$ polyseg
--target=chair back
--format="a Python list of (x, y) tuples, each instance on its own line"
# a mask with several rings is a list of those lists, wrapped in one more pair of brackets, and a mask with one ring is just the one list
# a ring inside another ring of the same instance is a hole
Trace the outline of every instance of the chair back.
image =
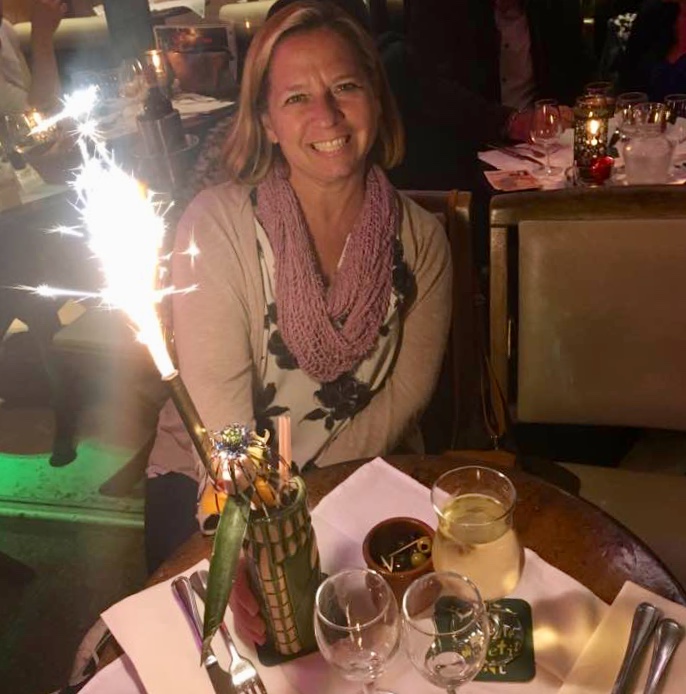
[(490, 308), (490, 352), (496, 380), (516, 422), (612, 425), (686, 430), (686, 324), (686, 190), (673, 186), (568, 190), (511, 194), (494, 197), (491, 207)]
[[(435, 440), (442, 439), (438, 448), (455, 448), (464, 439), (476, 404), (477, 382), (477, 332), (475, 322), (475, 305), (477, 293), (475, 267), (473, 259), (470, 219), (471, 193), (460, 191), (430, 191), (404, 190), (404, 194), (428, 211), (434, 213), (444, 226), (449, 239), (453, 269), (453, 303), (450, 333), (446, 358), (435, 396), (425, 416), (425, 431), (433, 432)], [(447, 437), (440, 436), (436, 430), (448, 428)]]

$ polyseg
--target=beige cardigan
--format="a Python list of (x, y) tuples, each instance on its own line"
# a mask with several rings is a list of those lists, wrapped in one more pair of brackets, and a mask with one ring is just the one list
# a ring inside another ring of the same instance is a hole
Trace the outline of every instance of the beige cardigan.
[[(194, 293), (174, 295), (172, 312), (179, 371), (208, 430), (217, 430), (232, 422), (253, 422), (253, 383), (262, 361), (265, 302), (256, 242), (255, 223), (249, 188), (227, 183), (200, 192), (184, 214), (177, 230), (172, 267), (174, 287), (199, 286)], [(346, 460), (389, 453), (416, 434), (418, 421), (433, 392), (445, 349), (451, 312), (451, 261), (446, 235), (436, 217), (401, 195), (401, 237), (405, 260), (416, 280), (417, 295), (404, 314), (400, 346), (391, 373), (367, 407), (356, 415), (327, 445), (315, 463), (320, 467)], [(161, 411), (156, 440), (148, 464), (149, 477), (172, 471), (198, 478), (198, 464), (192, 454), (192, 445), (170, 400)], [(184, 253), (193, 238), (201, 254), (194, 262)]]

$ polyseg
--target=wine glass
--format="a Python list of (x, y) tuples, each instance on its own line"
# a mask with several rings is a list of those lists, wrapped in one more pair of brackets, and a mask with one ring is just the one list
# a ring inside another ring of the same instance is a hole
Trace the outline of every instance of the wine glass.
[(362, 693), (367, 694), (378, 692), (374, 683), (384, 671), (387, 663), (397, 651), (400, 637), (400, 620), (397, 602), (389, 586), (380, 574), (369, 569), (351, 569), (329, 576), (319, 587), (315, 599), (315, 635), (321, 654), (345, 679), (362, 683)]
[(543, 99), (535, 102), (530, 135), (531, 142), (542, 146), (545, 152), (546, 162), (538, 173), (547, 178), (556, 176), (562, 173), (561, 167), (553, 167), (550, 163), (550, 148), (559, 141), (563, 128), (559, 107), (557, 101), (550, 99)]
[(686, 140), (686, 94), (670, 94), (665, 97), (664, 101), (667, 111), (667, 136), (677, 145)]
[(464, 466), (445, 473), (436, 480), (431, 491), (432, 504), (438, 516), (438, 529), (433, 542), (432, 555), (436, 571), (452, 571), (468, 577), (474, 582), (486, 604), (491, 626), (491, 646), (487, 659), (488, 666), (503, 665), (515, 659), (521, 651), (524, 637), (523, 628), (516, 614), (496, 602), (514, 590), (519, 581), (524, 566), (524, 553), (513, 526), (513, 515), (516, 502), (516, 491), (511, 481), (504, 474), (483, 466)]
[(489, 642), (489, 622), (487, 612), (478, 590), (470, 579), (452, 572), (434, 572), (415, 580), (405, 593), (402, 603), (403, 646), (415, 668), (433, 684), (446, 689), (449, 694), (454, 694), (458, 687), (472, 680), (484, 666)]
[[(615, 106), (616, 128), (610, 140), (610, 147), (616, 144), (623, 149), (624, 143), (634, 134), (633, 113), (633, 107), (642, 103), (647, 103), (649, 99), (647, 93), (636, 91), (622, 93), (617, 97)], [(620, 156), (624, 153), (619, 150)]]
[(4, 125), (3, 130), (7, 145), (13, 150), (23, 155), (29, 154), (39, 156), (51, 148), (60, 138), (61, 131), (57, 124), (43, 125), (50, 115), (33, 109), (22, 112), (11, 113), (4, 116)]
[(118, 77), (118, 92), (119, 96), (131, 104), (138, 104), (142, 101), (146, 91), (146, 85), (143, 73), (143, 68), (141, 63), (138, 59), (132, 58), (128, 58), (123, 60), (119, 66), (117, 73)]
[(613, 95), (614, 86), (612, 82), (608, 81), (596, 81), (585, 84), (582, 96), (594, 96), (604, 98), (611, 116), (613, 114), (616, 106), (615, 99)]

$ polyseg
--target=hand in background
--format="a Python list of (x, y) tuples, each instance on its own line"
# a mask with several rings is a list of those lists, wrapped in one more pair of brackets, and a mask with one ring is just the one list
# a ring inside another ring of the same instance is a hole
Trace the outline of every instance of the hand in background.
[(59, 0), (35, 0), (33, 7), (31, 23), (32, 29), (32, 39), (35, 40), (43, 41), (52, 39), (62, 19), (65, 15), (68, 9), (67, 4)]
[[(529, 141), (534, 110), (533, 108), (528, 108), (521, 111), (513, 113), (507, 125), (507, 137), (512, 140), (522, 142)], [(573, 127), (574, 119), (573, 109), (567, 106), (561, 105), (559, 107), (563, 130)]]
[(239, 637), (247, 642), (251, 641), (261, 645), (265, 643), (266, 637), (266, 625), (260, 613), (259, 604), (249, 585), (246, 561), (241, 557), (237, 568), (235, 580), (231, 591), (229, 603), (234, 615), (234, 624)]
[(567, 106), (561, 105), (559, 107), (563, 130), (573, 127), (574, 123), (574, 116), (573, 109)]

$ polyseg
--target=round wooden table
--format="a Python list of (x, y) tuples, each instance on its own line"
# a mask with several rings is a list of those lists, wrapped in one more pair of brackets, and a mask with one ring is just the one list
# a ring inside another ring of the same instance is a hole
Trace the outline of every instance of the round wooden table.
[[(504, 468), (451, 453), (438, 456), (414, 455), (384, 457), (387, 462), (427, 487), (442, 473), (460, 465), (479, 463), (503, 471), (514, 482), (518, 495), (515, 522), (521, 542), (551, 564), (579, 581), (605, 602), (612, 603), (625, 582), (629, 580), (671, 600), (686, 605), (686, 592), (657, 556), (639, 539), (623, 526), (596, 506), (555, 486), (538, 477), (515, 468)], [(148, 586), (170, 579), (211, 554), (212, 538), (205, 537), (198, 532), (179, 548), (149, 579)], [(309, 505), (312, 509), (327, 494), (367, 461), (355, 461), (310, 471), (305, 475)], [(110, 639), (100, 655), (98, 667), (103, 667), (122, 653), (114, 639)]]
[[(537, 477), (515, 468), (502, 469), (513, 481), (519, 496), (514, 520), (522, 543), (533, 550), (549, 563), (576, 579), (607, 603), (612, 603), (625, 581), (630, 580), (673, 601), (686, 605), (686, 592), (654, 553), (626, 528), (597, 507)], [(474, 464), (475, 460), (462, 458), (454, 453), (437, 456), (387, 456), (385, 460), (429, 488), (440, 474), (461, 464)], [(178, 550), (150, 579), (150, 585), (168, 579), (210, 555), (212, 539), (197, 533)], [(308, 491), (310, 509), (365, 462), (359, 461), (313, 470), (305, 475)]]

